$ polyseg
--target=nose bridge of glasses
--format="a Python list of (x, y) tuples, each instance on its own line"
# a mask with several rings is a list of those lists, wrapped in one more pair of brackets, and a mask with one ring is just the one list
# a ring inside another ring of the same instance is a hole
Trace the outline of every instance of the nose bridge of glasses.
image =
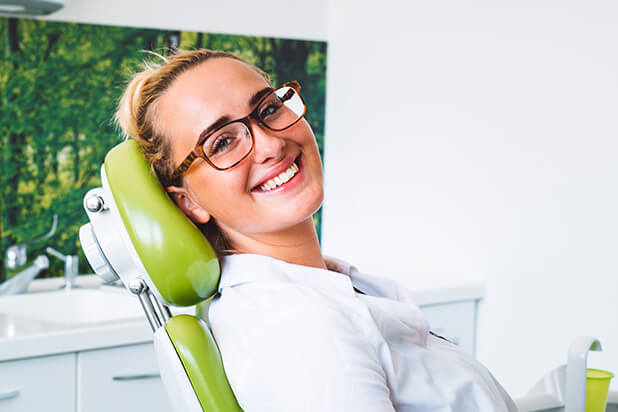
[(262, 162), (273, 157), (279, 157), (285, 145), (284, 137), (271, 129), (259, 120), (254, 120), (249, 127), (253, 138), (253, 150), (256, 162)]
[(262, 133), (273, 133), (274, 129), (269, 126), (264, 120), (260, 118), (257, 112), (253, 112), (245, 118), (243, 122), (253, 136), (255, 136), (256, 129)]

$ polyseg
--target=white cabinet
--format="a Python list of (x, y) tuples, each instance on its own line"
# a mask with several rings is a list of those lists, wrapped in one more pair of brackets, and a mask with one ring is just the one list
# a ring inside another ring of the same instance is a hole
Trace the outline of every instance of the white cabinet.
[(23, 359), (0, 362), (0, 411), (5, 412), (134, 412), (138, 411), (161, 412), (169, 412), (172, 408), (160, 378), (152, 343), (147, 343), (66, 354)]
[(476, 324), (478, 300), (467, 300), (458, 302), (421, 306), (421, 310), (429, 322), (431, 331), (446, 338), (459, 346), (465, 351), (473, 355), (475, 354), (476, 336)]
[(75, 412), (75, 364), (76, 353), (59, 355), (0, 362), (0, 411), (5, 412), (24, 412), (28, 411), (63, 412)]
[(156, 412), (171, 411), (171, 406), (160, 377), (153, 346), (149, 343), (82, 352), (78, 353), (77, 377), (78, 375), (77, 412), (128, 412), (143, 411)]

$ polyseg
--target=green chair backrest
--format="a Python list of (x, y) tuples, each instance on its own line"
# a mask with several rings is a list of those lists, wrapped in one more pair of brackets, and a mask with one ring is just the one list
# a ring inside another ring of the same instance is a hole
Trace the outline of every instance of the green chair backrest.
[[(150, 168), (136, 142), (128, 139), (114, 148), (107, 154), (104, 164), (105, 178), (117, 209), (136, 252), (147, 273), (140, 275), (149, 277), (164, 303), (177, 306), (193, 306), (207, 310), (208, 298), (216, 293), (220, 274), (220, 267), (214, 250), (199, 230), (173, 203)], [(242, 412), (228, 382), (218, 348), (208, 327), (203, 321), (193, 316), (181, 315), (170, 318), (164, 326), (180, 360), (203, 410), (210, 412)], [(207, 314), (202, 312), (201, 316), (205, 319)]]
[(169, 305), (180, 306), (192, 306), (208, 298), (216, 292), (220, 275), (220, 267), (214, 250), (197, 227), (177, 208), (161, 185), (145, 159), (136, 142), (130, 139), (114, 147), (106, 156), (104, 165), (106, 177), (117, 207), (133, 245), (150, 278), (161, 296)]

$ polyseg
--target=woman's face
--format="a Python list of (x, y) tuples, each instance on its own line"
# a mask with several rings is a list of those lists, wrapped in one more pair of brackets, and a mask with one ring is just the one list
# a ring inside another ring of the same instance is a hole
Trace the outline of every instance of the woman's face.
[[(322, 168), (318, 148), (312, 130), (304, 118), (288, 129), (277, 132), (265, 128), (252, 119), (250, 128), (254, 138), (254, 147), (252, 153), (235, 167), (222, 171), (217, 170), (200, 158), (196, 159), (184, 176), (183, 187), (172, 187), (168, 189), (179, 206), (194, 222), (203, 223), (213, 217), (225, 232), (235, 231), (247, 235), (275, 232), (286, 229), (305, 221), (318, 209), (323, 199)], [(245, 63), (229, 58), (215, 58), (190, 69), (179, 76), (159, 100), (155, 113), (157, 125), (171, 140), (173, 166), (178, 166), (194, 147), (201, 133), (223, 116), (233, 120), (244, 117), (256, 107), (250, 103), (252, 96), (270, 86), (258, 73)], [(298, 171), (289, 181), (271, 190), (264, 190), (263, 184), (289, 169), (294, 165), (298, 166)]]

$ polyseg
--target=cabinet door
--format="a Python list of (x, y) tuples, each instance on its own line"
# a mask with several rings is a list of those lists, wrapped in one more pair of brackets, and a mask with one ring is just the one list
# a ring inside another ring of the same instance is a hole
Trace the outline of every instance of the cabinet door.
[(477, 301), (471, 300), (460, 302), (421, 306), (421, 310), (430, 323), (430, 330), (435, 333), (444, 337), (456, 344), (463, 350), (473, 355), (475, 354), (476, 320), (476, 309)]
[(172, 410), (171, 406), (161, 380), (155, 357), (153, 345), (149, 343), (83, 352), (78, 353), (78, 387), (77, 408), (78, 412), (130, 412), (143, 411), (154, 412), (163, 411), (168, 412)]
[(75, 411), (75, 353), (74, 354), (60, 355), (0, 362), (0, 412), (15, 412), (36, 411), (69, 412)]

